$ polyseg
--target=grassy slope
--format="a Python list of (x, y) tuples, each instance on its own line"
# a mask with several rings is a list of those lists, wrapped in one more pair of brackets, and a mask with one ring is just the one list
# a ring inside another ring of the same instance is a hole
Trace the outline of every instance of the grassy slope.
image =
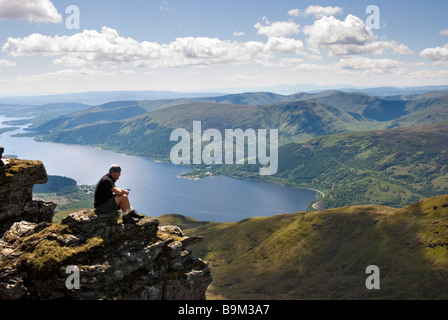
[[(165, 216), (159, 218), (164, 225), (174, 222), (181, 226), (187, 235), (204, 235), (206, 240), (192, 248), (196, 254), (210, 262), (214, 279), (208, 295), (236, 299), (448, 299), (448, 195), (431, 198), (401, 209), (379, 206), (346, 207), (310, 213), (303, 212), (267, 217), (252, 218), (233, 223), (199, 223), (193, 228), (194, 222), (188, 219), (182, 225), (183, 217)], [(380, 269), (381, 290), (366, 290), (365, 283), (368, 276), (365, 272), (368, 265), (377, 265)]]
[[(448, 122), (416, 127), (366, 132), (345, 133), (315, 138), (306, 142), (289, 144), (279, 148), (279, 169), (276, 175), (263, 178), (296, 187), (310, 187), (323, 191), (326, 195), (321, 204), (327, 208), (348, 205), (377, 204), (393, 206), (404, 206), (428, 197), (448, 193)], [(215, 166), (213, 170), (216, 174), (223, 174), (241, 178), (261, 179), (258, 173), (259, 165), (247, 166)]]
[[(46, 140), (62, 143), (88, 144), (118, 151), (160, 160), (169, 159), (169, 152), (176, 142), (170, 142), (170, 134), (174, 129), (183, 128), (191, 132), (193, 121), (202, 121), (202, 131), (211, 128), (218, 129), (224, 135), (225, 129), (271, 128), (279, 130), (281, 145), (297, 141), (302, 141), (317, 136), (349, 131), (356, 131), (376, 128), (383, 125), (371, 120), (355, 117), (343, 111), (328, 107), (328, 109), (312, 101), (302, 101), (298, 102), (288, 102), (265, 106), (225, 104), (215, 104), (207, 102), (186, 104), (157, 110), (129, 119), (121, 121), (101, 123), (97, 122), (109, 111), (96, 112), (92, 110), (85, 114), (71, 115), (66, 118), (59, 118), (41, 127), (40, 133), (45, 135)], [(119, 113), (134, 106), (113, 109)], [(93, 123), (80, 125), (87, 118)], [(59, 130), (64, 127), (63, 131)]]
[(381, 131), (358, 133), (348, 133), (315, 139), (303, 144), (285, 146), (280, 155), (279, 177), (295, 181), (303, 180), (326, 193), (327, 197), (323, 201), (324, 207), (373, 203), (400, 206), (412, 203), (423, 198), (448, 192), (448, 151), (448, 123), (441, 124)]
[(410, 99), (405, 98), (386, 100), (359, 93), (347, 93), (336, 91), (326, 91), (318, 94), (300, 94), (288, 96), (282, 96), (265, 93), (253, 93), (211, 98), (206, 102), (201, 102), (190, 99), (182, 99), (151, 101), (117, 101), (55, 119), (38, 127), (36, 133), (53, 142), (87, 144), (106, 148), (125, 153), (161, 160), (168, 160), (170, 151), (176, 142), (170, 142), (170, 134), (174, 129), (183, 128), (191, 131), (193, 121), (202, 121), (202, 129), (215, 128), (222, 132), (226, 129), (269, 128), (279, 129), (280, 145), (307, 140), (314, 137), (344, 132), (375, 130), (406, 125), (412, 125), (435, 122), (434, 114), (442, 116), (436, 121), (446, 120), (446, 104), (448, 100), (448, 92), (429, 93)]
[[(325, 207), (336, 207), (345, 205), (378, 204), (393, 206), (404, 206), (424, 198), (448, 192), (448, 149), (448, 122), (430, 125), (378, 131), (347, 133), (318, 137), (306, 142), (289, 144), (279, 147), (279, 170), (275, 176), (265, 178), (292, 186), (317, 188), (327, 194), (321, 204)], [(209, 105), (201, 106), (194, 104), (188, 106), (189, 112), (183, 117), (175, 116), (184, 106), (175, 107), (145, 115), (121, 124), (117, 122), (101, 125), (94, 125), (67, 132), (58, 138), (55, 142), (70, 142), (87, 143), (87, 139), (94, 144), (156, 159), (167, 159), (167, 155), (176, 142), (167, 143), (173, 128), (184, 127), (191, 131), (192, 119), (203, 114), (203, 129), (215, 127), (224, 130), (225, 126), (233, 123), (244, 128), (250, 121), (258, 123), (285, 124), (281, 129), (283, 136), (295, 137), (308, 134), (303, 129), (308, 125), (311, 131), (317, 132), (324, 127), (326, 131), (341, 131), (341, 122), (331, 116), (330, 112), (320, 112), (318, 120), (313, 116), (307, 117), (309, 110), (323, 107), (313, 103), (283, 103), (274, 106), (264, 107), (229, 105)], [(259, 165), (232, 166), (226, 165), (213, 167), (214, 173), (243, 178), (261, 178), (258, 173)], [(292, 125), (300, 121), (302, 125), (298, 126)], [(157, 124), (163, 122), (166, 126), (161, 127)], [(109, 131), (119, 130), (117, 134)], [(203, 170), (210, 171), (209, 167)]]

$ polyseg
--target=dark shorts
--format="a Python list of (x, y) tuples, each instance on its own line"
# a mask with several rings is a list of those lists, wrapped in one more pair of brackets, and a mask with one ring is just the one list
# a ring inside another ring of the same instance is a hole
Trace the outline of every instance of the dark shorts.
[(104, 213), (115, 211), (119, 210), (121, 208), (116, 204), (115, 197), (112, 198), (111, 197), (108, 201), (101, 205), (96, 208), (97, 211)]

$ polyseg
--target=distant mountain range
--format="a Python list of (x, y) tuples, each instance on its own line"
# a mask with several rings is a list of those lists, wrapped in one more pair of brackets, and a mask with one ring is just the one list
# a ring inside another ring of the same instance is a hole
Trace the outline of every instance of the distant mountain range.
[[(32, 134), (44, 140), (62, 143), (85, 144), (158, 160), (169, 161), (169, 154), (176, 142), (169, 141), (173, 129), (183, 128), (191, 132), (193, 121), (202, 121), (202, 131), (212, 128), (222, 132), (226, 129), (279, 129), (279, 173), (268, 179), (295, 186), (310, 187), (322, 190), (326, 195), (322, 203), (326, 207), (374, 203), (398, 206), (407, 205), (420, 199), (448, 192), (448, 167), (443, 164), (446, 159), (447, 138), (448, 118), (448, 90), (387, 96), (374, 96), (361, 92), (349, 92), (331, 90), (315, 93), (298, 93), (290, 95), (283, 95), (267, 92), (258, 92), (209, 97), (153, 100), (138, 100), (116, 101), (92, 107), (84, 105), (68, 105), (78, 110), (47, 121), (34, 121)], [(216, 166), (210, 168), (195, 166), (197, 174), (207, 170), (236, 177), (256, 179), (261, 177), (254, 173), (254, 166)], [(43, 114), (50, 105), (37, 108)]]
[(377, 96), (407, 95), (423, 93), (433, 91), (448, 90), (448, 85), (442, 86), (431, 86), (409, 87), (400, 88), (392, 87), (359, 88), (345, 85), (323, 86), (301, 84), (303, 85), (280, 85), (272, 87), (221, 89), (210, 91), (188, 92), (160, 91), (107, 91), (59, 94), (20, 96), (0, 96), (0, 104), (27, 105), (38, 105), (54, 103), (78, 103), (92, 105), (98, 105), (110, 102), (124, 100), (153, 100), (170, 99), (211, 97), (220, 96), (232, 93), (238, 94), (244, 92), (274, 92), (280, 95), (290, 95), (299, 92), (316, 93), (329, 90), (337, 90), (347, 92), (363, 92), (370, 95)]
[(169, 140), (170, 133), (177, 128), (185, 128), (191, 131), (193, 121), (202, 120), (203, 129), (212, 128), (220, 130), (235, 128), (254, 128), (279, 129), (281, 145), (288, 143), (303, 141), (314, 137), (345, 132), (365, 131), (434, 123), (448, 120), (448, 90), (407, 96), (376, 97), (361, 93), (351, 93), (330, 90), (314, 94), (300, 93), (287, 96), (262, 92), (237, 94), (205, 98), (191, 98), (133, 101), (116, 101), (70, 113), (36, 126), (33, 130), (47, 139), (57, 142), (78, 143), (109, 147), (117, 147), (122, 151), (154, 158), (166, 158), (173, 145)]

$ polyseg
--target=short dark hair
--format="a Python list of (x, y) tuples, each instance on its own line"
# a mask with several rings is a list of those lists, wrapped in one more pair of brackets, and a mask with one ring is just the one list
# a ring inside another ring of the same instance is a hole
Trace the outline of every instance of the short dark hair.
[(109, 169), (109, 173), (120, 172), (121, 172), (121, 167), (115, 164), (113, 165), (111, 165)]

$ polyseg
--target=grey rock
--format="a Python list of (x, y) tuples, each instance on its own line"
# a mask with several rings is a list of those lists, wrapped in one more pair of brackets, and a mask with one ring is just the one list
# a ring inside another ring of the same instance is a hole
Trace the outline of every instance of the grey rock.
[[(34, 183), (43, 183), (46, 179), (45, 169), (41, 162), (19, 160), (8, 164), (0, 178), (0, 287), (0, 300), (41, 299), (49, 300), (58, 299), (92, 300), (101, 299), (189, 299), (205, 299), (206, 290), (212, 280), (209, 265), (203, 261), (194, 257), (184, 248), (199, 241), (200, 237), (187, 237), (178, 226), (159, 226), (158, 219), (144, 219), (134, 224), (123, 224), (119, 211), (104, 214), (91, 210), (82, 210), (71, 214), (58, 224), (51, 223), (56, 205), (32, 200), (32, 187)], [(66, 283), (74, 270), (73, 265), (79, 273), (79, 289), (69, 288)], [(163, 239), (159, 237), (159, 232), (163, 232)]]

